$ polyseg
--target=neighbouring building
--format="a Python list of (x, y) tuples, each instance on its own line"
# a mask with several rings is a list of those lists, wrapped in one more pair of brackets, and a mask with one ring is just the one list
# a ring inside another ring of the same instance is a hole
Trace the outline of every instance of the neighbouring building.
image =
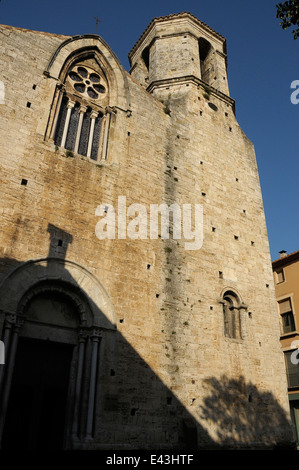
[(236, 121), (235, 103), (228, 90), (226, 39), (188, 12), (153, 19), (129, 53), (131, 70), (127, 72), (101, 36), (89, 34), (71, 37), (2, 25), (0, 29), (0, 79), (3, 84), (0, 111), (0, 217), (0, 331), (5, 350), (5, 363), (0, 370), (1, 443), (3, 449), (148, 449), (269, 448), (291, 445), (292, 437), (284, 359), (280, 344), (280, 334), (266, 225), (254, 147)]
[(290, 407), (294, 436), (298, 447), (299, 445), (299, 353), (298, 355), (299, 344), (299, 251), (288, 254), (284, 249), (280, 253), (280, 258), (272, 262), (277, 303), (277, 307), (281, 326), (281, 344), (285, 359)]

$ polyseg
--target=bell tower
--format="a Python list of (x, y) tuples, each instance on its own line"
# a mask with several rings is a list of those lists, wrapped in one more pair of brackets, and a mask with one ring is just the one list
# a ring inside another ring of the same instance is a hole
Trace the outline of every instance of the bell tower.
[(129, 57), (131, 68), (131, 75), (147, 88), (153, 89), (160, 85), (170, 84), (186, 77), (201, 81), (227, 95), (229, 94), (227, 78), (226, 39), (214, 31), (204, 23), (189, 13), (181, 13), (153, 19), (149, 25), (130, 52)]

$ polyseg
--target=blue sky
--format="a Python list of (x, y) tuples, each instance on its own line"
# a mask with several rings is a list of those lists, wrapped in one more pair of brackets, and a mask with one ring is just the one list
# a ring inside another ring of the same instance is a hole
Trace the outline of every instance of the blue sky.
[(267, 0), (252, 0), (248, 3), (237, 0), (219, 0), (205, 1), (183, 0), (121, 1), (117, 0), (106, 2), (94, 0), (0, 0), (0, 23), (31, 29), (69, 35), (95, 33), (96, 23), (94, 17), (98, 16), (101, 20), (97, 31), (110, 46), (128, 71), (129, 67), (127, 55), (141, 34), (153, 18), (187, 10), (227, 38), (228, 54), (228, 71), (230, 94), (236, 101), (236, 113), (238, 122), (245, 133), (255, 146), (262, 190), (272, 259), (279, 258), (278, 252), (283, 249), (289, 253), (299, 250), (299, 220), (298, 216), (299, 194), (298, 176), (299, 172), (298, 145), (298, 127), (299, 106), (291, 103), (291, 82), (299, 79), (299, 39), (295, 41), (290, 31), (282, 31), (276, 16), (276, 5), (279, 1)]

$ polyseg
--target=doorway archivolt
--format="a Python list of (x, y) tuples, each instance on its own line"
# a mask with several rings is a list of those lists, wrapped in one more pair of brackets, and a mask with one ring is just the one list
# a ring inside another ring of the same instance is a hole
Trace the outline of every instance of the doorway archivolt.
[[(24, 263), (9, 274), (0, 285), (0, 315), (2, 334), (6, 354), (5, 365), (0, 368), (0, 414), (2, 418), (0, 425), (0, 440), (3, 435), (2, 445), (6, 445), (10, 437), (12, 441), (18, 438), (14, 435), (15, 417), (8, 410), (15, 408), (11, 404), (11, 400), (17, 400), (15, 393), (22, 385), (25, 390), (36, 390), (37, 386), (31, 387), (34, 380), (33, 369), (39, 377), (40, 395), (52, 397), (54, 388), (58, 390), (55, 370), (53, 366), (53, 378), (50, 377), (50, 367), (44, 376), (38, 371), (43, 369), (47, 360), (51, 365), (56, 359), (58, 367), (66, 367), (60, 374), (69, 376), (64, 390), (57, 391), (57, 397), (65, 393), (64, 421), (55, 435), (61, 435), (61, 442), (52, 443), (60, 448), (85, 448), (88, 443), (93, 440), (95, 431), (95, 417), (98, 400), (100, 358), (103, 353), (103, 343), (106, 349), (114, 338), (113, 333), (116, 329), (115, 312), (108, 294), (97, 278), (82, 266), (70, 261), (53, 258), (48, 258)], [(40, 404), (37, 410), (38, 397), (33, 402), (32, 415), (39, 424), (35, 429), (31, 421), (28, 433), (28, 447), (33, 449), (45, 444), (50, 439), (41, 439), (43, 417), (49, 405)], [(30, 364), (24, 363), (24, 356), (31, 358)], [(32, 393), (27, 392), (29, 404)], [(24, 417), (25, 427), (29, 425)], [(24, 402), (19, 414), (26, 405)], [(42, 377), (45, 385), (41, 385)], [(43, 357), (45, 362), (40, 364)]]

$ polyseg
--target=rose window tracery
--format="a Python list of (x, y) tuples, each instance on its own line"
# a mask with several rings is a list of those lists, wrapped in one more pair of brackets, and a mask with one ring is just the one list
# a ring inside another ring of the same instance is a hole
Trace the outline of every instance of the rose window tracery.
[(68, 82), (76, 92), (80, 93), (84, 97), (88, 99), (97, 100), (101, 99), (106, 93), (106, 84), (103, 78), (100, 74), (96, 72), (92, 69), (84, 65), (75, 65), (68, 75)]
[[(52, 134), (55, 145), (60, 148), (63, 148), (73, 153), (85, 156), (93, 160), (97, 160), (100, 155), (103, 160), (106, 157), (108, 133), (110, 122), (110, 115), (106, 108), (109, 103), (109, 89), (108, 82), (104, 73), (98, 65), (94, 69), (92, 61), (78, 62), (71, 67), (65, 77), (64, 85), (60, 89), (57, 107), (57, 113), (54, 122), (53, 130)], [(98, 152), (101, 148), (101, 154)]]

